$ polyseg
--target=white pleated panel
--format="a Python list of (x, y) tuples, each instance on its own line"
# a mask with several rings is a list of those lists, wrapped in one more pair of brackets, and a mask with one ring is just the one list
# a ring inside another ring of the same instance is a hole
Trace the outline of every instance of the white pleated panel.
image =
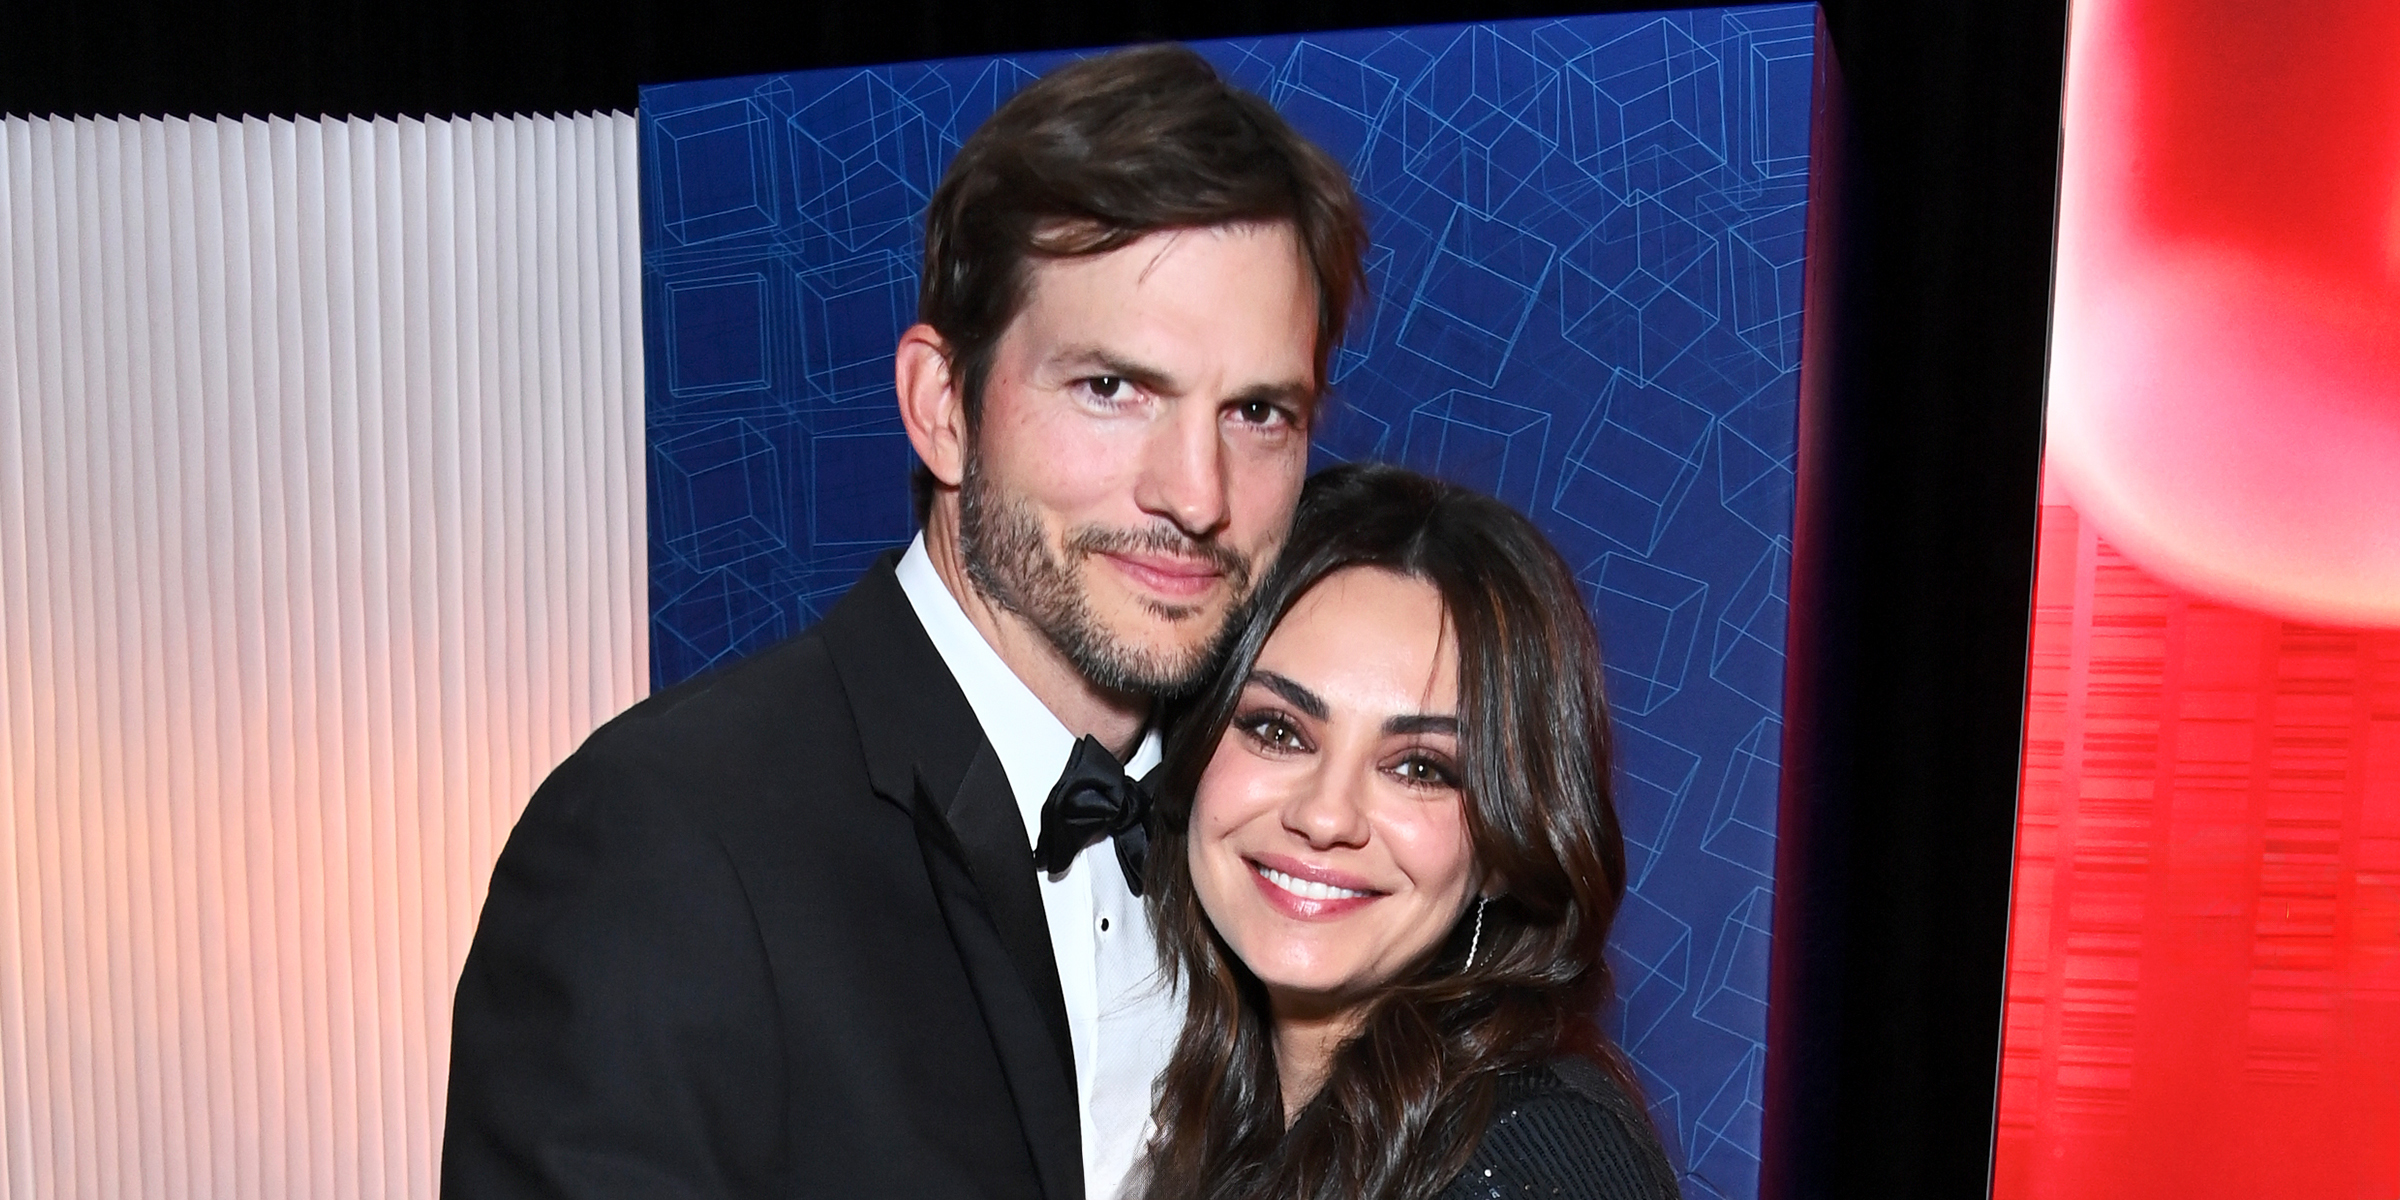
[(648, 691), (634, 120), (614, 115), (441, 121), (19, 120), (0, 121), (0, 877), (0, 1183), (8, 1197), (433, 1197), (452, 994), (495, 854), (533, 786), (591, 728)]

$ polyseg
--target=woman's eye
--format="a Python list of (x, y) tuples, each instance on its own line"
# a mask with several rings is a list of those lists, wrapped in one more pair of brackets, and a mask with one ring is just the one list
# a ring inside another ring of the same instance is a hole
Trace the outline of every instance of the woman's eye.
[(1455, 777), (1446, 765), (1431, 758), (1411, 756), (1397, 764), (1393, 771), (1405, 782), (1417, 786), (1449, 788), (1455, 786)]
[(1298, 730), (1288, 720), (1276, 715), (1269, 714), (1248, 718), (1241, 723), (1241, 727), (1252, 740), (1264, 748), (1275, 751), (1296, 751), (1305, 748)]

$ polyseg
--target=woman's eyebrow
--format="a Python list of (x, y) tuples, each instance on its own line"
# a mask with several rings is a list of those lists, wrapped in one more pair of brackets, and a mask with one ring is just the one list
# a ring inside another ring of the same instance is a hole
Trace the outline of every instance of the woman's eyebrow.
[(1319, 696), (1297, 682), (1272, 671), (1254, 668), (1245, 682), (1265, 687), (1313, 719), (1322, 721), (1329, 719), (1329, 707)]
[(1384, 722), (1382, 728), (1385, 735), (1445, 734), (1455, 736), (1458, 730), (1458, 721), (1454, 716), (1437, 714), (1408, 714), (1391, 717)]

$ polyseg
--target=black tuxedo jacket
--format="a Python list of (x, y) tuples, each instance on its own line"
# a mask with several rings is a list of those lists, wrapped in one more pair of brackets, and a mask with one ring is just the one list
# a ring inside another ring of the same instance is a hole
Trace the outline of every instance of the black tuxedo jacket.
[(813, 629), (727, 669), (653, 696), (600, 729), (540, 787), (501, 852), (456, 998), (441, 1185), (444, 1197), (988, 1197), (1083, 1200), (1078, 1111), (1065, 1010), (1023, 823), (997, 757), (898, 584), (888, 555)]

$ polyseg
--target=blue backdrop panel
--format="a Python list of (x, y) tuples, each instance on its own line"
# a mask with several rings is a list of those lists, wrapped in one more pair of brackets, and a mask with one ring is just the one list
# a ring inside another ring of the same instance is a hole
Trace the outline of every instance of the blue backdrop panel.
[[(1577, 567), (1603, 636), (1620, 746), (1619, 800), (1628, 834), (1633, 889), (1616, 927), (1617, 1033), (1636, 1060), (1690, 1195), (1755, 1196), (1792, 500), (1813, 9), (1789, 5), (1225, 41), (1197, 47), (1346, 163), (1372, 211), (1371, 302), (1334, 363), (1339, 405), (1319, 431), (1317, 459), (1394, 459), (1495, 493), (1533, 515)], [(891, 398), (891, 349), (913, 315), (923, 206), (958, 144), (1009, 94), (1066, 56), (1028, 55), (677, 84), (645, 89), (641, 115), (654, 678), (662, 687), (807, 626), (880, 551), (910, 536), (907, 447)]]

